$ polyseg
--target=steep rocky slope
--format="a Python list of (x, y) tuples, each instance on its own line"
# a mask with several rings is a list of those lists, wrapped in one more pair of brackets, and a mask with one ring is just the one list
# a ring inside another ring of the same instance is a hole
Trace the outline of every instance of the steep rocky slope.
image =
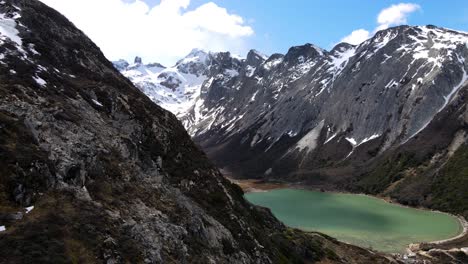
[(346, 183), (346, 187), (353, 190), (386, 195), (391, 197), (402, 203), (416, 206), (421, 205), (427, 207), (463, 215), (468, 218), (468, 167), (468, 137), (467, 133), (468, 123), (468, 84), (460, 89), (458, 96), (448, 107), (437, 114), (427, 127), (406, 143), (392, 148), (369, 161), (358, 161), (356, 178)]
[(218, 171), (195, 145), (174, 115), (160, 108), (122, 76), (87, 37), (60, 14), (35, 0), (10, 0), (0, 2), (0, 246), (0, 262), (6, 263), (298, 263), (322, 261), (326, 263), (388, 263), (388, 259), (370, 251), (343, 244), (319, 234), (307, 234), (285, 228), (267, 210), (254, 207), (245, 201), (239, 188), (225, 180)]

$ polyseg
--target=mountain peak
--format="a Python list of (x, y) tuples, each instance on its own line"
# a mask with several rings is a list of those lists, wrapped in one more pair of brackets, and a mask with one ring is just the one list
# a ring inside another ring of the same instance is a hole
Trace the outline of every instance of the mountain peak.
[(189, 55), (192, 54), (205, 53), (205, 54), (209, 53), (209, 52), (203, 49), (199, 48), (194, 48), (190, 51)]
[(246, 59), (246, 64), (252, 66), (257, 66), (259, 65), (268, 59), (269, 58), (265, 55), (261, 53), (256, 50), (253, 49), (248, 52)]
[(178, 61), (177, 61), (176, 65), (177, 67), (182, 64), (195, 63), (205, 63), (208, 58), (209, 54), (209, 53), (203, 50), (199, 49), (193, 49), (191, 52), (182, 59)]
[(160, 63), (154, 62), (155, 63), (150, 63), (145, 66), (150, 67), (156, 67), (160, 68), (165, 69), (166, 67)]
[(185, 58), (202, 57), (203, 57), (209, 54), (210, 53), (202, 49), (195, 48), (193, 49), (192, 49), (190, 53), (186, 56), (185, 57)]
[(142, 58), (138, 56), (136, 56), (134, 60), (134, 63), (137, 64), (142, 64)]
[(357, 46), (344, 42), (342, 42), (333, 47), (331, 51), (330, 52), (331, 54), (342, 53), (348, 50), (355, 48)]
[(129, 64), (126, 60), (122, 59), (121, 59), (117, 61), (114, 61), (112, 62), (115, 68), (119, 70), (120, 71), (122, 71), (126, 69), (129, 65)]
[(249, 57), (249, 55), (252, 56), (256, 56), (260, 57), (265, 60), (269, 57), (268, 56), (262, 53), (255, 49), (252, 49), (248, 52), (247, 57)]
[(308, 58), (312, 58), (316, 57), (323, 56), (323, 55), (325, 51), (322, 49), (312, 44), (308, 43), (300, 46), (295, 46), (290, 48), (284, 58), (288, 63), (295, 63), (296, 60), (307, 60)]

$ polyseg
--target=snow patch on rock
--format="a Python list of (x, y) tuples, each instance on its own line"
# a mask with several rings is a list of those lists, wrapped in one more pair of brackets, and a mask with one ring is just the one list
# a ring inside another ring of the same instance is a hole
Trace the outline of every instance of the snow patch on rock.
[(283, 62), (283, 58), (277, 58), (279, 59), (275, 59), (267, 62), (263, 64), (263, 66), (266, 70), (270, 70)]
[(335, 75), (339, 75), (341, 72), (346, 66), (350, 59), (351, 58), (355, 55), (356, 55), (356, 49), (354, 46), (353, 48), (347, 49), (343, 51), (339, 52), (335, 55), (331, 57), (331, 62), (332, 68), (331, 68), (334, 74)]
[(45, 80), (38, 76), (33, 76), (34, 81), (40, 86), (42, 87), (46, 87), (47, 83)]
[(30, 213), (34, 208), (34, 206), (30, 206), (25, 208), (26, 210), (26, 214)]
[(19, 36), (19, 32), (16, 27), (17, 23), (15, 20), (10, 18), (6, 17), (6, 14), (2, 13), (4, 14), (0, 14), (0, 32), (1, 36), (0, 37), (3, 41), (7, 38), (14, 42), (20, 47), (22, 46), (22, 40)]
[(97, 105), (102, 107), (103, 105), (98, 101), (94, 99), (92, 99), (93, 103)]
[(296, 148), (300, 151), (305, 150), (308, 152), (307, 153), (315, 149), (316, 148), (318, 139), (320, 135), (320, 133), (324, 125), (324, 120), (322, 120), (318, 125), (304, 136), (301, 140), (296, 143)]

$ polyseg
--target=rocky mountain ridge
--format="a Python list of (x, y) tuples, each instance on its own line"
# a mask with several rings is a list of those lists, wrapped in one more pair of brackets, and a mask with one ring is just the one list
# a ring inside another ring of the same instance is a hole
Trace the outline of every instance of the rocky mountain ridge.
[[(248, 90), (250, 96), (238, 96), (229, 103), (217, 102), (218, 97), (206, 96), (212, 103), (224, 107), (242, 105), (238, 100), (261, 102), (248, 104), (239, 113), (250, 113), (254, 116), (264, 112), (270, 116), (275, 115), (280, 116), (262, 125), (255, 143), (266, 141), (272, 144), (285, 135), (295, 136), (315, 127), (324, 119), (331, 133), (327, 139), (336, 134), (352, 128), (354, 133), (347, 133), (350, 145), (358, 145), (373, 137), (382, 136), (387, 129), (395, 130), (389, 136), (388, 145), (393, 145), (396, 141), (403, 142), (425, 127), (428, 122), (449, 103), (452, 98), (467, 80), (465, 65), (466, 45), (468, 38), (466, 34), (433, 27), (411, 27), (403, 26), (379, 32), (371, 39), (358, 46), (339, 44), (329, 52), (319, 49), (312, 45), (293, 47), (285, 56), (277, 55), (270, 57), (255, 74), (250, 77), (256, 83), (250, 84), (246, 79), (236, 78), (241, 89)], [(296, 100), (300, 105), (287, 112), (293, 118), (281, 118), (279, 112), (284, 112), (288, 100), (294, 104)], [(373, 116), (383, 116), (392, 115), (386, 124), (372, 124)], [(224, 122), (216, 119), (234, 120), (224, 113), (220, 113), (221, 117), (214, 116), (213, 127)], [(221, 87), (203, 87), (211, 93), (230, 86), (225, 85)], [(218, 108), (205, 103), (208, 116)], [(446, 76), (440, 76), (447, 71), (453, 71), (452, 79), (447, 80)], [(404, 103), (396, 104), (399, 97), (404, 99)], [(249, 142), (253, 139), (256, 135), (250, 135)], [(244, 126), (252, 126), (253, 120)], [(274, 120), (276, 129), (270, 126)], [(236, 133), (241, 133), (242, 129), (236, 129)], [(403, 63), (407, 68), (397, 66)], [(244, 124), (248, 119), (243, 117)], [(358, 108), (351, 112), (352, 107)], [(309, 116), (300, 112), (307, 112)], [(403, 118), (408, 121), (402, 122)]]
[[(136, 57), (134, 63), (130, 65), (126, 60), (121, 60), (113, 62), (115, 68), (128, 78), (143, 92), (152, 100), (159, 105), (179, 117), (183, 116), (196, 104), (200, 97), (201, 89), (202, 84), (207, 81), (208, 77), (217, 73), (217, 69), (222, 69), (221, 75), (225, 74), (230, 77), (238, 75), (236, 64), (240, 64), (239, 60), (232, 58), (231, 53), (222, 53), (208, 52), (198, 49), (194, 49), (186, 56), (177, 62), (174, 66), (167, 68), (158, 63), (144, 64), (142, 58)], [(235, 61), (234, 65), (231, 61)]]

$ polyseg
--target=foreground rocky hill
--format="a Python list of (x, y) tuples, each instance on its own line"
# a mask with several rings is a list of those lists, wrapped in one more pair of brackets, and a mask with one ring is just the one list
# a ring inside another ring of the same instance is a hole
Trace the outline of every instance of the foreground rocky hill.
[(226, 180), (195, 145), (174, 115), (156, 105), (116, 70), (95, 45), (63, 16), (36, 0), (10, 0), (0, 2), (0, 236), (0, 262), (5, 263), (315, 263), (390, 263), (390, 259), (367, 250), (344, 244), (320, 234), (304, 233), (286, 228), (273, 217), (267, 210), (255, 207), (244, 200), (240, 189)]
[(286, 55), (276, 54), (266, 58), (253, 51), (244, 59), (238, 59), (227, 53), (222, 54), (229, 63), (225, 67), (206, 65), (206, 79), (201, 86), (199, 96), (185, 114), (179, 116), (194, 139), (218, 165), (238, 177), (298, 182), (319, 188), (356, 191), (389, 196), (405, 204), (425, 206), (468, 216), (468, 183), (467, 136), (468, 34), (433, 26), (401, 26), (377, 32), (374, 37), (357, 46), (341, 43), (328, 52), (310, 44), (291, 48)]

